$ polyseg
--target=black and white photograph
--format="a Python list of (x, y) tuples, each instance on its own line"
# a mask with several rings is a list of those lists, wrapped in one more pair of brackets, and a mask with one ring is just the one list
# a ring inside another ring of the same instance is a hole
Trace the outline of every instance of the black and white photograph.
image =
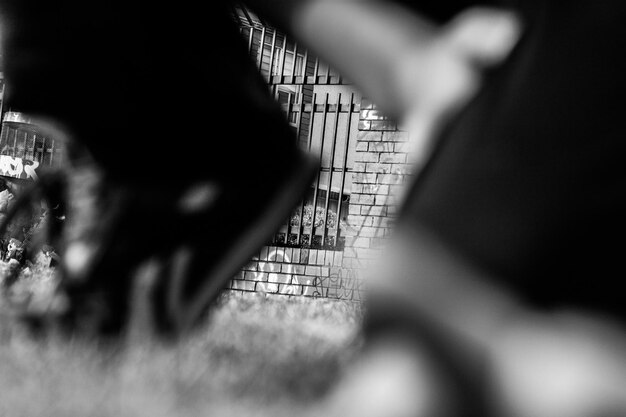
[(253, 0), (174, 3), (133, 0), (0, 0), (0, 417), (626, 417), (626, 290), (619, 283), (626, 278), (626, 95), (626, 3), (614, 0), (482, 0)]

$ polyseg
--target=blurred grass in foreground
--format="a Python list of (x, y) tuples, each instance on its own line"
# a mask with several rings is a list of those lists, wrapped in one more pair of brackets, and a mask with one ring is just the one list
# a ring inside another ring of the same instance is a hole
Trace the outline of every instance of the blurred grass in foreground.
[(358, 350), (360, 339), (358, 331), (361, 315), (358, 305), (346, 302), (318, 299), (266, 297), (261, 294), (249, 294), (245, 296), (226, 295), (212, 310), (207, 324), (192, 336), (173, 346), (155, 342), (146, 337), (132, 337), (121, 346), (98, 346), (77, 340), (48, 339), (43, 341), (32, 340), (4, 318), (0, 323), (0, 417), (147, 416), (212, 416), (254, 416), (265, 417), (323, 415), (319, 408), (326, 392), (332, 388), (343, 368)]

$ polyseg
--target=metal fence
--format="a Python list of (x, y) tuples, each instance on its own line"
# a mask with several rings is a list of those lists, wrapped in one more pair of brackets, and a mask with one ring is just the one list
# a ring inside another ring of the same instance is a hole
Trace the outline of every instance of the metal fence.
[(242, 35), (247, 42), (249, 53), (267, 82), (272, 94), (281, 104), (286, 117), (295, 132), (300, 146), (320, 159), (320, 170), (307, 195), (275, 235), (271, 245), (343, 250), (345, 242), (346, 219), (350, 202), (350, 193), (352, 181), (351, 168), (353, 164), (360, 109), (361, 97), (337, 72), (303, 48), (244, 8), (236, 8), (235, 15)]
[(287, 84), (300, 85), (326, 85), (341, 84), (345, 82), (339, 73), (303, 48), (286, 36), (265, 23), (255, 15), (244, 8), (239, 7), (235, 9), (235, 15), (239, 24), (241, 33), (247, 41), (250, 55), (264, 75), (268, 84), (273, 85)]
[(55, 166), (62, 163), (64, 155), (64, 147), (61, 141), (43, 133), (27, 116), (22, 113), (10, 111), (6, 111), (2, 116), (2, 121), (0, 133), (0, 175), (21, 179), (37, 179), (36, 168), (46, 166)]
[(350, 168), (354, 159), (354, 139), (359, 117), (360, 100), (356, 102), (354, 93), (347, 94), (337, 93), (313, 94), (311, 103), (298, 102), (286, 104), (285, 108), (286, 115), (295, 114), (296, 128), (299, 134), (303, 126), (299, 123), (305, 113), (308, 117), (306, 141), (302, 143), (304, 148), (318, 157), (320, 161), (320, 169), (306, 197), (294, 211), (286, 223), (279, 230), (274, 239), (273, 245), (298, 246), (342, 250), (345, 242), (346, 220), (348, 213), (352, 180)]

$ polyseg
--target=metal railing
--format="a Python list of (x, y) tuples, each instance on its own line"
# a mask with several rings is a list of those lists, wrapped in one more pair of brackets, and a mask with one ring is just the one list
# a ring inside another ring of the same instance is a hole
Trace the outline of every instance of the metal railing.
[(288, 221), (276, 234), (273, 244), (342, 250), (345, 242), (346, 219), (350, 202), (350, 192), (352, 181), (350, 167), (354, 158), (354, 143), (360, 108), (360, 101), (355, 100), (356, 96), (353, 92), (347, 95), (339, 93), (333, 94), (327, 93), (319, 95), (314, 92), (311, 103), (297, 102), (288, 104), (284, 109), (287, 114), (295, 114), (297, 122), (295, 128), (299, 137), (303, 136), (299, 130), (303, 127), (299, 123), (305, 113), (308, 117), (306, 141), (300, 143), (307, 151), (316, 155), (320, 161), (320, 169), (307, 196), (294, 211)]
[(345, 242), (346, 219), (350, 202), (351, 168), (354, 155), (360, 108), (360, 97), (347, 84), (340, 74), (283, 34), (268, 25), (246, 9), (240, 8), (234, 10), (241, 34), (247, 42), (248, 50), (251, 58), (267, 82), (272, 94), (281, 104), (287, 119), (294, 130), (300, 146), (320, 159), (320, 169), (307, 195), (274, 236), (271, 245), (319, 248), (342, 250)]
[(269, 85), (289, 84), (300, 85), (333, 85), (345, 83), (340, 74), (315, 56), (311, 55), (306, 49), (298, 45), (298, 43), (266, 24), (254, 14), (244, 8), (235, 8), (235, 15), (239, 24), (241, 35), (247, 40), (248, 50), (252, 58), (256, 63)]
[(23, 179), (37, 179), (36, 169), (41, 166), (55, 166), (62, 163), (64, 155), (64, 147), (61, 141), (41, 132), (37, 125), (32, 122), (27, 115), (19, 112), (5, 111), (2, 115), (2, 120), (0, 134), (0, 175)]

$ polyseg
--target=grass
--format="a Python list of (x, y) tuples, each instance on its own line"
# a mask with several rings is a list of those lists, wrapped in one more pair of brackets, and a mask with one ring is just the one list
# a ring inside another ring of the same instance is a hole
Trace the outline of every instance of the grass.
[[(259, 294), (249, 294), (245, 296), (227, 295), (213, 308), (205, 326), (188, 338), (175, 345), (166, 345), (144, 337), (134, 337), (117, 346), (100, 346), (83, 341), (54, 338), (35, 340), (29, 338), (6, 314), (0, 322), (0, 417), (88, 417), (121, 416), (125, 417), (250, 416), (267, 417), (319, 415), (325, 394), (329, 391), (359, 347), (359, 325), (361, 313), (356, 304), (330, 300), (280, 297), (265, 297)], [(36, 300), (46, 294), (49, 277), (44, 274), (31, 272), (17, 282), (17, 298)]]

